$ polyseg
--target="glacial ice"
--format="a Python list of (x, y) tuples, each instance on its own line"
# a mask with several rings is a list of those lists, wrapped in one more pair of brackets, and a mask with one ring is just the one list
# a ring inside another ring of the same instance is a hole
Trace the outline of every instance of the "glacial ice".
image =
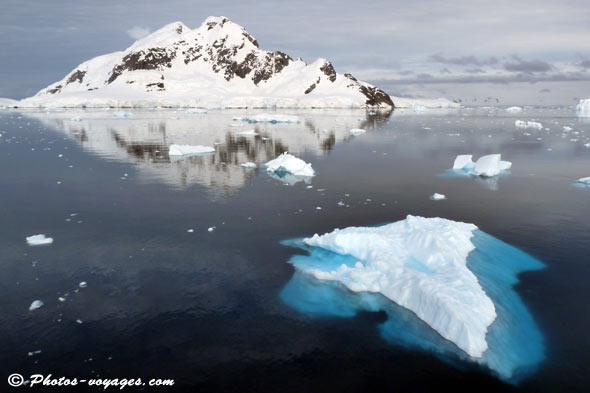
[(36, 300), (32, 302), (29, 308), (29, 311), (33, 311), (40, 308), (44, 305), (44, 302), (40, 300)]
[(434, 200), (442, 200), (446, 199), (446, 196), (444, 194), (436, 193), (435, 193), (429, 197), (431, 198), (429, 199)]
[(523, 109), (521, 107), (515, 106), (511, 106), (513, 107), (506, 108), (506, 111), (510, 113), (518, 113), (522, 112)]
[(281, 114), (276, 114), (262, 113), (262, 114), (240, 117), (234, 117), (233, 120), (236, 121), (243, 121), (251, 123), (266, 122), (275, 124), (276, 123), (298, 123), (300, 120), (298, 116)]
[(528, 121), (516, 120), (514, 125), (518, 128), (526, 129), (528, 128), (532, 128), (536, 129), (541, 130), (543, 127), (541, 123), (532, 121)]
[(321, 280), (337, 280), (354, 292), (378, 292), (400, 305), (409, 309), (443, 336), (473, 357), (480, 357), (487, 348), (486, 335), (488, 327), (496, 317), (495, 306), (479, 285), (476, 277), (466, 266), (467, 256), (474, 248), (470, 240), (477, 226), (443, 219), (408, 216), (405, 220), (375, 228), (350, 227), (323, 235), (304, 239), (305, 245), (322, 248), (343, 255), (349, 255), (358, 260), (351, 266), (343, 264), (334, 269), (325, 270), (320, 267), (294, 265), (299, 269)]
[(472, 160), (472, 155), (458, 155), (454, 162), (452, 170), (456, 173), (462, 173), (470, 175), (485, 177), (492, 177), (498, 175), (504, 171), (508, 170), (512, 167), (512, 163), (508, 161), (501, 161), (501, 154), (491, 154), (480, 157), (475, 163)]
[(117, 111), (113, 113), (113, 116), (117, 118), (129, 118), (133, 116), (132, 113), (124, 111)]
[(576, 107), (576, 113), (578, 117), (590, 117), (590, 99), (581, 99)]
[(37, 234), (39, 235), (34, 235), (27, 237), (26, 238), (27, 243), (31, 246), (43, 245), (52, 244), (53, 242), (53, 238), (47, 237), (43, 234)]
[(205, 154), (216, 152), (215, 151), (214, 147), (195, 145), (183, 145), (171, 144), (169, 147), (169, 156), (185, 156)]
[(405, 220), (377, 227), (359, 228), (352, 227), (311, 238), (285, 241), (281, 244), (304, 249), (309, 255), (294, 255), (289, 262), (296, 267), (295, 274), (282, 290), (281, 297), (288, 305), (310, 316), (324, 316), (353, 317), (360, 311), (384, 311), (388, 319), (378, 324), (379, 333), (389, 343), (428, 351), (457, 366), (457, 359), (479, 363), (486, 366), (504, 380), (515, 383), (534, 370), (544, 357), (543, 338), (531, 315), (514, 290), (519, 272), (542, 269), (543, 264), (525, 253), (477, 229), (474, 225), (438, 218), (425, 218), (408, 216)]
[(278, 157), (270, 161), (265, 164), (267, 171), (275, 174), (280, 173), (289, 173), (296, 176), (312, 177), (315, 176), (315, 172), (310, 164), (292, 155), (287, 152), (285, 152)]
[(581, 178), (577, 180), (577, 182), (582, 184), (585, 185), (590, 186), (590, 177), (584, 177), (586, 178)]

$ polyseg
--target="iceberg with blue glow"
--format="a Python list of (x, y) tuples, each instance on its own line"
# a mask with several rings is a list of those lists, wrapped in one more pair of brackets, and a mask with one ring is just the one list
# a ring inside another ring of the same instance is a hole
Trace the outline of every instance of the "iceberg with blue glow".
[(452, 168), (454, 172), (483, 177), (493, 177), (507, 171), (512, 167), (512, 163), (508, 161), (501, 161), (501, 154), (491, 154), (480, 157), (475, 163), (472, 160), (472, 155), (460, 155), (456, 157)]
[(303, 312), (313, 315), (352, 317), (359, 311), (385, 311), (388, 317), (379, 327), (382, 336), (393, 344), (428, 350), (448, 360), (462, 359), (485, 365), (505, 380), (517, 380), (535, 367), (545, 357), (542, 337), (531, 316), (513, 288), (521, 271), (540, 269), (543, 265), (536, 259), (478, 230), (475, 225), (443, 219), (408, 216), (405, 220), (377, 227), (351, 227), (308, 238), (289, 241), (283, 243), (309, 251), (309, 255), (296, 255), (289, 261), (296, 267), (296, 273), (280, 294), (286, 303)]
[(590, 117), (590, 99), (581, 99), (576, 107), (576, 113), (578, 117)]

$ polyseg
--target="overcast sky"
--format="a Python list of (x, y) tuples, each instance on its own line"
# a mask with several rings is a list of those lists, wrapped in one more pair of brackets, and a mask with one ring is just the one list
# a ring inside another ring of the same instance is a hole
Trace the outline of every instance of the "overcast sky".
[(417, 82), (424, 84), (479, 82), (504, 83), (508, 81), (590, 81), (590, 8), (587, 1), (506, 1), (502, 0), (420, 1), (375, 0), (368, 2), (345, 0), (334, 1), (200, 0), (133, 1), (115, 0), (88, 1), (44, 0), (2, 0), (0, 16), (0, 97), (23, 98), (60, 79), (80, 63), (94, 56), (126, 48), (136, 39), (170, 22), (181, 21), (191, 28), (196, 27), (209, 15), (223, 15), (246, 28), (258, 41), (263, 49), (280, 50), (310, 62), (318, 57), (330, 58), (338, 72), (353, 72), (356, 76), (372, 81), (400, 85)]

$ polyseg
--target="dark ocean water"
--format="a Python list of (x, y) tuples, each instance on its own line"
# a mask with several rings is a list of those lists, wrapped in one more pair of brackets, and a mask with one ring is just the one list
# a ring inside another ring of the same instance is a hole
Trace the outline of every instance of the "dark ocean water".
[[(515, 116), (502, 110), (481, 108), (419, 113), (368, 114), (364, 112), (316, 111), (297, 112), (303, 121), (297, 124), (249, 124), (234, 128), (231, 112), (211, 112), (202, 116), (173, 111), (134, 112), (132, 119), (114, 119), (111, 111), (38, 113), (0, 112), (0, 268), (0, 364), (5, 377), (16, 372), (26, 376), (37, 373), (80, 378), (173, 378), (176, 391), (411, 391), (460, 389), (506, 391), (585, 391), (589, 382), (590, 318), (590, 188), (572, 186), (578, 178), (590, 176), (590, 124), (573, 117), (571, 108), (530, 108)], [(536, 370), (515, 385), (502, 380), (486, 368), (467, 361), (448, 361), (429, 350), (396, 345), (384, 339), (379, 328), (388, 317), (383, 310), (361, 311), (352, 316), (311, 316), (290, 306), (280, 295), (295, 273), (289, 261), (297, 250), (281, 245), (282, 241), (349, 226), (369, 226), (401, 220), (409, 214), (475, 223), (484, 232), (523, 251), (542, 262), (546, 268), (522, 273), (515, 290), (543, 337), (545, 357)], [(512, 172), (493, 181), (445, 176), (457, 154), (500, 153), (513, 164)], [(287, 185), (262, 170), (239, 167), (245, 161), (263, 163), (286, 150), (311, 163), (318, 174), (310, 182)], [(166, 154), (170, 143), (216, 145), (216, 154), (173, 162)], [(28, 247), (24, 237), (40, 233), (55, 238), (51, 246)], [(540, 121), (544, 130), (515, 129), (515, 119)], [(368, 132), (354, 138), (347, 130), (359, 126)], [(260, 135), (242, 138), (238, 133), (252, 128)], [(428, 200), (434, 192), (447, 195), (447, 201)], [(45, 305), (29, 312), (29, 304), (39, 298)]]

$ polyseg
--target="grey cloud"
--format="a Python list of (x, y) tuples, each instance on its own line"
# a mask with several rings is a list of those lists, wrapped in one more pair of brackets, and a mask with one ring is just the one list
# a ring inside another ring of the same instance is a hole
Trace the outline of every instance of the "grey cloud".
[(371, 80), (370, 82), (377, 85), (381, 83), (410, 84), (422, 83), (431, 84), (454, 83), (491, 83), (504, 84), (514, 82), (524, 82), (533, 83), (546, 81), (553, 82), (578, 81), (590, 81), (590, 76), (584, 73), (575, 72), (573, 73), (556, 73), (548, 75), (536, 75), (529, 73), (521, 73), (509, 75), (468, 75), (445, 77), (434, 77), (429, 74), (420, 74), (413, 78), (406, 78), (393, 80), (387, 79)]
[(489, 65), (494, 65), (498, 63), (499, 59), (493, 56), (486, 58), (480, 59), (472, 55), (467, 56), (455, 57), (446, 57), (439, 53), (429, 56), (429, 59), (432, 61), (445, 64), (462, 65), (474, 65), (478, 66)]
[(523, 72), (528, 73), (543, 72), (550, 71), (553, 67), (552, 65), (546, 62), (539, 60), (525, 60), (520, 57), (516, 55), (511, 55), (511, 61), (504, 63), (503, 67), (505, 70), (515, 72)]
[(590, 60), (588, 59), (584, 59), (575, 64), (579, 67), (585, 69), (589, 69), (590, 67)]

